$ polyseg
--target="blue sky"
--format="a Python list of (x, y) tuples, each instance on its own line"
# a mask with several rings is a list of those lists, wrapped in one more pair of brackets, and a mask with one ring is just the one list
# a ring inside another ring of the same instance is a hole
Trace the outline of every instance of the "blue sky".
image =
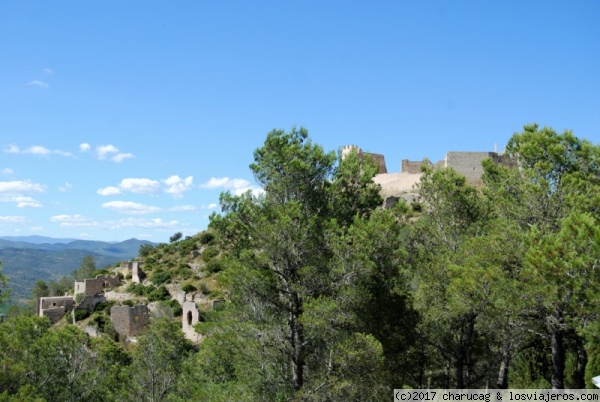
[(598, 145), (600, 138), (600, 3), (596, 1), (279, 1), (0, 1), (0, 236), (37, 235), (115, 241), (134, 237), (163, 243), (176, 231), (190, 236), (205, 228), (223, 190), (237, 192), (256, 188), (249, 168), (254, 151), (272, 128), (306, 127), (314, 141), (333, 151), (348, 143), (385, 155), (389, 172), (398, 171), (402, 159), (442, 159), (447, 151), (493, 151), (496, 143), (501, 150), (513, 133), (532, 121), (559, 131), (568, 129)]

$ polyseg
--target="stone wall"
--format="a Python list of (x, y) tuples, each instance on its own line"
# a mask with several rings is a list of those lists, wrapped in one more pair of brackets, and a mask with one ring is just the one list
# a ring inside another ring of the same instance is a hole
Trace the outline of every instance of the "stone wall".
[(120, 281), (118, 274), (112, 277), (107, 275), (99, 275), (93, 279), (84, 279), (84, 281), (79, 281), (75, 282), (75, 295), (82, 293), (85, 295), (94, 295), (105, 292), (105, 291), (112, 290), (119, 285)]
[(113, 306), (110, 311), (111, 321), (117, 333), (123, 336), (128, 337), (136, 336), (146, 329), (150, 319), (149, 309), (144, 305), (139, 305), (135, 306)]
[(348, 145), (342, 147), (342, 159), (346, 157), (351, 151), (356, 151), (359, 157), (362, 157), (366, 155), (372, 158), (377, 162), (378, 166), (378, 174), (387, 174), (387, 169), (384, 155), (380, 154), (365, 152), (360, 148), (354, 145)]
[(69, 312), (73, 310), (75, 302), (72, 296), (63, 296), (61, 297), (42, 297), (37, 300), (36, 307), (37, 313), (39, 317), (45, 316), (49, 317), (51, 323), (54, 324), (64, 317)]
[(100, 295), (86, 295), (81, 301), (76, 308), (85, 309), (89, 312), (93, 313), (95, 308), (98, 303), (102, 302), (106, 302), (107, 300), (104, 296)]
[(429, 159), (425, 158), (421, 161), (411, 161), (406, 159), (402, 160), (401, 165), (401, 172), (403, 173), (418, 174), (422, 173), (421, 169), (423, 164), (425, 164), (430, 167), (433, 166)]
[(481, 179), (484, 172), (481, 162), (485, 159), (499, 156), (493, 152), (447, 152), (445, 167), (453, 169), (462, 175), (464, 175), (469, 183), (475, 185), (480, 186), (483, 184)]
[(199, 343), (202, 339), (202, 335), (196, 332), (194, 326), (200, 322), (200, 316), (198, 308), (196, 303), (191, 301), (185, 301), (182, 306), (183, 313), (182, 314), (182, 330), (186, 337), (186, 338), (195, 343)]

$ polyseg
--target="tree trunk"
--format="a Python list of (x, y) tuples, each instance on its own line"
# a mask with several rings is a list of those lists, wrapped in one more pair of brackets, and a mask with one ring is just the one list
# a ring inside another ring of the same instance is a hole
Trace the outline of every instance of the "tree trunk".
[(505, 344), (503, 348), (500, 365), (497, 382), (496, 387), (498, 389), (508, 389), (508, 373), (510, 360), (510, 356), (509, 347)]
[(552, 377), (551, 381), (552, 389), (564, 389), (564, 380), (565, 358), (563, 335), (557, 324), (553, 323), (552, 322), (550, 331), (551, 333), (552, 365)]
[(291, 355), (292, 367), (292, 381), (294, 389), (297, 391), (301, 389), (303, 385), (303, 377), (305, 362), (304, 350), (305, 348), (304, 330), (303, 325), (298, 321), (302, 313), (302, 304), (299, 295), (293, 295), (290, 305), (291, 309), (289, 321), (288, 321), (290, 332), (290, 338), (292, 357)]
[(585, 389), (585, 370), (587, 363), (587, 353), (585, 349), (583, 339), (579, 335), (575, 334), (575, 338), (577, 351), (577, 364), (576, 369), (574, 375), (574, 387), (578, 389)]

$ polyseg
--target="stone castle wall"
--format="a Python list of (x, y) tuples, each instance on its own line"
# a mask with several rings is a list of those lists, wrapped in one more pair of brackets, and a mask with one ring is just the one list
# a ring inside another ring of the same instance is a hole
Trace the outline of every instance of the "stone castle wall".
[(118, 275), (112, 276), (104, 275), (100, 275), (93, 279), (85, 279), (82, 281), (75, 281), (75, 287), (74, 294), (76, 295), (82, 293), (85, 295), (95, 295), (99, 293), (103, 293), (105, 291), (112, 290), (120, 284), (120, 280)]
[(45, 316), (49, 317), (51, 323), (54, 324), (59, 321), (69, 312), (73, 310), (75, 302), (73, 297), (69, 296), (63, 296), (59, 297), (42, 297), (37, 300), (36, 307), (37, 313), (39, 317)]
[(382, 155), (365, 153), (358, 147), (354, 145), (342, 147), (342, 157), (344, 157), (355, 149), (360, 155), (370, 155), (376, 158), (380, 163), (380, 172), (372, 180), (381, 186), (381, 195), (383, 198), (392, 197), (401, 197), (409, 193), (417, 193), (418, 190), (416, 186), (420, 181), (422, 174), (422, 168), (423, 164), (435, 168), (452, 168), (465, 177), (470, 185), (481, 186), (483, 172), (482, 161), (490, 157), (494, 162), (508, 166), (515, 166), (514, 162), (504, 156), (494, 152), (447, 152), (445, 159), (432, 163), (426, 157), (421, 161), (411, 161), (406, 159), (401, 161), (401, 171), (394, 173), (387, 173), (385, 166), (385, 161)]
[(117, 333), (126, 337), (131, 337), (140, 334), (148, 325), (150, 316), (148, 307), (144, 305), (131, 306), (127, 306), (113, 306), (110, 311), (111, 321)]

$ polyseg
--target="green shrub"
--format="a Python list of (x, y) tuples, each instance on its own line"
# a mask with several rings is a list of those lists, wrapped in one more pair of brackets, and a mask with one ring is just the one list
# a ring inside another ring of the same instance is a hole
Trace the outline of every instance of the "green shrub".
[(153, 274), (152, 279), (153, 284), (154, 284), (158, 286), (168, 282), (171, 280), (171, 274), (168, 272), (163, 271), (159, 269)]
[(83, 293), (78, 293), (75, 298), (76, 303), (79, 304), (80, 304), (83, 299), (85, 298), (85, 294)]
[(80, 309), (78, 308), (74, 310), (74, 313), (75, 321), (80, 321), (86, 318), (90, 315), (89, 311), (85, 309)]
[(109, 303), (107, 302), (100, 302), (96, 304), (94, 308), (94, 312), (99, 312), (105, 310), (108, 306), (109, 308)]
[(221, 271), (222, 269), (222, 264), (220, 260), (218, 259), (214, 259), (208, 262), (207, 262), (203, 268), (203, 271), (210, 274), (216, 273)]
[(135, 302), (133, 300), (129, 299), (124, 301), (120, 304), (133, 307), (135, 304)]
[(195, 291), (198, 289), (195, 286), (189, 283), (182, 287), (182, 290), (187, 293), (190, 293)]
[(145, 286), (141, 284), (135, 283), (133, 283), (126, 287), (126, 292), (134, 294), (138, 296), (142, 296), (146, 294), (147, 291)]
[(214, 240), (215, 236), (212, 232), (204, 232), (199, 235), (199, 241), (201, 245), (206, 245), (210, 243)]
[(148, 292), (147, 298), (148, 296), (148, 301), (156, 301), (169, 300), (171, 296), (170, 295), (168, 291), (165, 287), (161, 285), (160, 287), (156, 288), (149, 293)]
[(202, 254), (202, 260), (206, 262), (210, 261), (210, 260), (218, 254), (218, 250), (215, 248), (213, 247), (209, 247), (205, 249)]

